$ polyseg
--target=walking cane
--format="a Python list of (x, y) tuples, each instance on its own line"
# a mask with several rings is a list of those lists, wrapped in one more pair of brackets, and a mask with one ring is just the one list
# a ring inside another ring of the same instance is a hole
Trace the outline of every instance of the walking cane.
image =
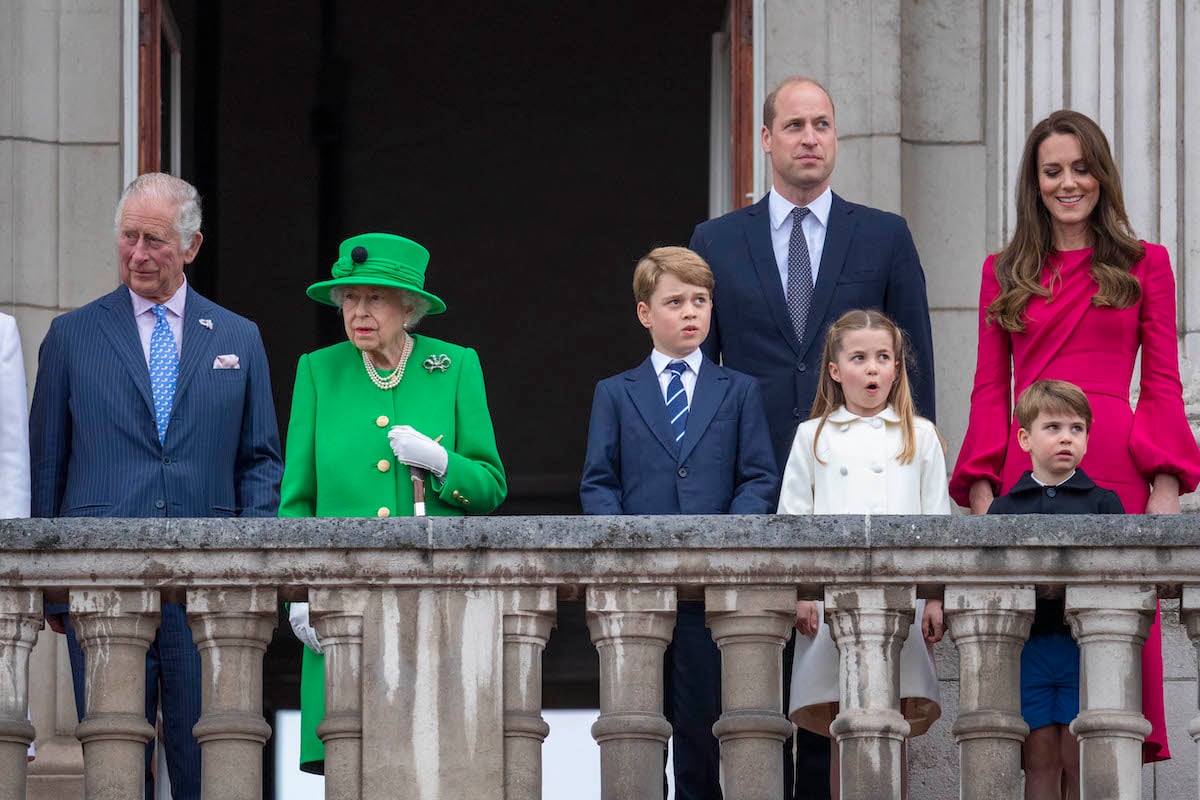
[[(427, 471), (419, 467), (414, 466), (410, 466), (410, 476), (413, 483), (413, 495), (414, 501), (413, 512), (413, 516), (420, 517), (426, 516), (425, 497), (425, 479), (427, 475)], [(437, 444), (444, 436), (440, 434), (433, 441)]]

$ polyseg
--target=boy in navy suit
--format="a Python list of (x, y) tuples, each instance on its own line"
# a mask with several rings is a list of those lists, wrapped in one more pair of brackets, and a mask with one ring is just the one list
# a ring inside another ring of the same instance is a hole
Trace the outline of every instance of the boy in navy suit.
[[(596, 387), (580, 492), (584, 514), (761, 514), (773, 512), (779, 477), (761, 397), (755, 379), (709, 361), (698, 349), (709, 332), (714, 278), (706, 262), (693, 251), (680, 247), (659, 247), (638, 262), (633, 283), (639, 321), (650, 331), (654, 347), (648, 359), (636, 368), (601, 381)], [(703, 601), (679, 602), (674, 639), (665, 656), (665, 712), (674, 729), (675, 796), (681, 800), (720, 800), (719, 746), (710, 729), (720, 716), (720, 655), (705, 626)]]
[[(1123, 505), (1115, 492), (1099, 487), (1077, 466), (1085, 454), (1092, 415), (1086, 394), (1074, 384), (1056, 380), (1037, 381), (1022, 392), (1015, 407), (1019, 446), (1030, 454), (1033, 470), (1025, 472), (1008, 493), (992, 501), (988, 514), (1124, 514)], [(1023, 746), (1023, 761), (1026, 778), (1026, 797), (1058, 797), (1063, 786), (1068, 797), (1079, 797), (1078, 746), (1068, 727), (1079, 711), (1079, 650), (1064, 620), (1064, 599), (1038, 598), (1030, 637), (1022, 651), (1020, 672), (1022, 715), (1031, 730)]]

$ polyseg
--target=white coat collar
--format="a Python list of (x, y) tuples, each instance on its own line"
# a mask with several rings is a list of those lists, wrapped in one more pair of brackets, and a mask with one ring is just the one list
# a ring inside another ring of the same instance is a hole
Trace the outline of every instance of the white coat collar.
[[(846, 423), (861, 420), (867, 420), (872, 419), (861, 417), (848, 411), (849, 410), (843, 405), (829, 414), (828, 421), (838, 423)], [(882, 411), (875, 416), (887, 422), (894, 423), (898, 423), (902, 420), (889, 403)]]

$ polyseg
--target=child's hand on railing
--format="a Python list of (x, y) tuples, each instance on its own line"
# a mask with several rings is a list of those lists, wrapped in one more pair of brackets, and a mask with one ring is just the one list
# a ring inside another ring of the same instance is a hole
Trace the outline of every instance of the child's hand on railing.
[(814, 636), (818, 630), (819, 622), (816, 602), (812, 601), (798, 601), (796, 607), (795, 628), (802, 634), (810, 636)]
[(943, 604), (941, 600), (926, 600), (921, 627), (924, 638), (930, 645), (939, 642), (943, 637), (945, 630), (943, 618)]

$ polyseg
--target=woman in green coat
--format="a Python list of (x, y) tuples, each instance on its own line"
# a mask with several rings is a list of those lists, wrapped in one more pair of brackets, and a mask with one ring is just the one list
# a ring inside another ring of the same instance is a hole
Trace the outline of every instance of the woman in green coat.
[[(330, 280), (311, 285), (306, 292), (311, 299), (341, 308), (348, 341), (300, 356), (287, 437), (279, 516), (284, 517), (381, 517), (414, 515), (413, 468), (425, 475), (425, 513), (431, 516), (491, 513), (506, 497), (506, 478), (497, 451), (479, 359), (474, 350), (409, 332), (423, 315), (445, 311), (443, 301), (423, 288), (429, 252), (416, 242), (395, 235), (372, 233), (343, 241)], [(315, 731), (324, 714), (324, 672), (319, 640), (309, 624), (307, 604), (293, 603), (289, 612), (297, 635), (305, 644), (301, 684), (301, 769), (323, 773), (324, 748)]]

